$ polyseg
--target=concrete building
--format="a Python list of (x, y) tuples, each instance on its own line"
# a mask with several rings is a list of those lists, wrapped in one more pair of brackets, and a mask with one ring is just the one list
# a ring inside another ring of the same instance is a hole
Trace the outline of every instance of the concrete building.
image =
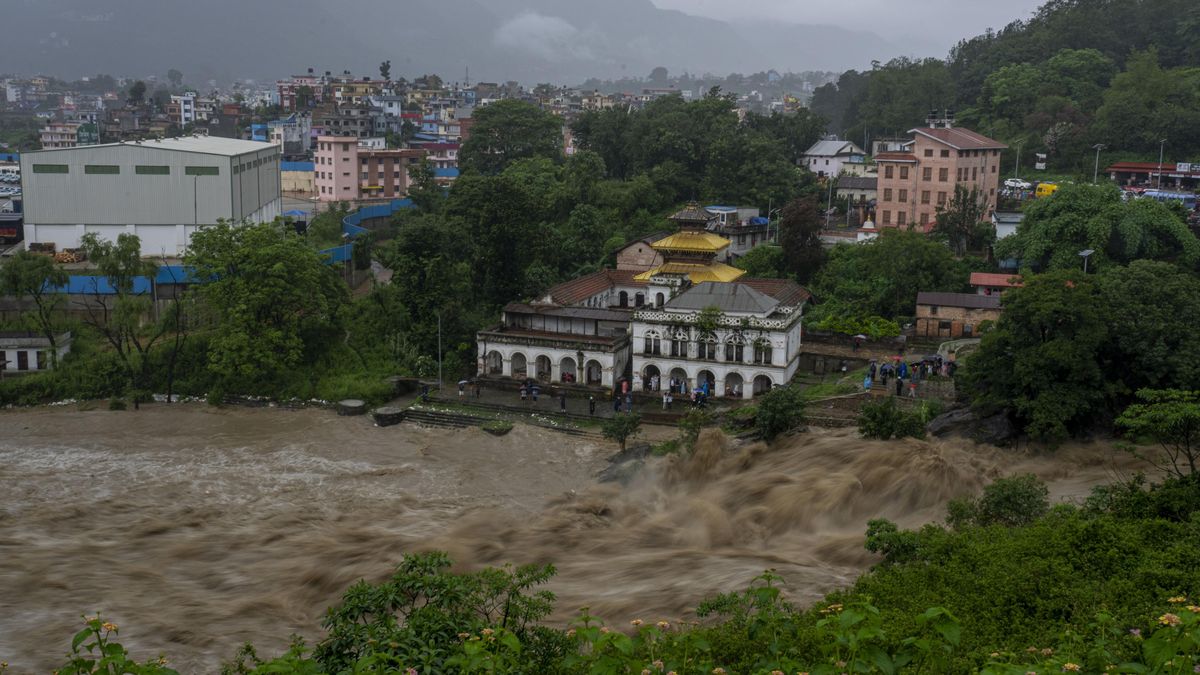
[(1011, 211), (994, 211), (991, 216), (991, 221), (995, 228), (996, 240), (1015, 235), (1019, 226), (1024, 221), (1024, 213)]
[(174, 117), (173, 121), (181, 126), (197, 122), (197, 94), (194, 92), (188, 92), (181, 95), (173, 95), (170, 97), (171, 105), (170, 112), (178, 112)]
[[(52, 363), (50, 341), (40, 333), (21, 331), (0, 331), (0, 376), (32, 372), (49, 369)], [(57, 360), (61, 360), (71, 350), (72, 336), (69, 331), (55, 336)]]
[(1022, 276), (1018, 275), (999, 273), (974, 272), (970, 275), (969, 284), (976, 289), (976, 294), (989, 296), (1002, 294), (1009, 289), (1023, 286)]
[(79, 130), (82, 124), (78, 122), (50, 121), (46, 126), (39, 130), (39, 138), (43, 150), (71, 148), (77, 147)]
[(666, 237), (668, 232), (659, 232), (628, 242), (616, 252), (617, 270), (629, 270), (641, 273), (657, 267), (663, 263), (663, 258), (661, 253), (653, 249), (652, 244)]
[(315, 194), (315, 167), (313, 162), (281, 162), (281, 190), (285, 193), (301, 193), (307, 195)]
[(917, 297), (916, 320), (916, 335), (925, 338), (943, 338), (952, 339), (975, 336), (978, 332), (980, 324), (985, 321), (996, 321), (1001, 315), (1001, 300), (999, 295), (987, 295), (960, 293), (920, 292)]
[(114, 241), (119, 234), (130, 233), (140, 236), (143, 255), (180, 255), (186, 248), (195, 229), (221, 220), (262, 222), (272, 220), (282, 212), (278, 147), (269, 144), (223, 138), (194, 136), (22, 153), (21, 158), (25, 212), (25, 241), (32, 243), (54, 243), (59, 248), (79, 246), (82, 235), (93, 232), (105, 239)]
[(817, 142), (804, 153), (801, 160), (801, 165), (821, 177), (830, 176), (836, 177), (843, 172), (843, 164), (850, 163), (863, 164), (866, 152), (852, 142), (831, 139)]
[(349, 201), (362, 199), (393, 198), (406, 195), (410, 184), (409, 170), (428, 155), (423, 149), (371, 150), (360, 147), (358, 136), (320, 136), (318, 141), (314, 167), (316, 195), (320, 201)]
[(967, 129), (954, 127), (952, 117), (937, 118), (931, 115), (927, 127), (909, 130), (914, 136), (913, 143), (906, 152), (882, 152), (874, 158), (879, 167), (877, 212), (879, 227), (913, 227), (920, 231), (929, 232), (935, 223), (937, 212), (953, 198), (955, 187), (960, 185), (969, 190), (975, 187), (985, 204), (984, 215), (989, 218), (997, 203), (996, 193), (1000, 183), (999, 169), (1001, 152), (1006, 145)]

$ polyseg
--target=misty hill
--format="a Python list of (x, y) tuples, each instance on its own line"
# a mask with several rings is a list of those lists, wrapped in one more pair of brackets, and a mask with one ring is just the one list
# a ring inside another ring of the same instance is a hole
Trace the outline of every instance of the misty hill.
[(142, 76), (179, 68), (191, 82), (251, 77), (268, 79), (311, 68), (374, 75), (380, 60), (391, 59), (394, 76), (410, 77), (432, 71), (458, 81), (469, 66), (472, 79), (574, 82), (590, 77), (643, 76), (659, 64), (675, 72), (753, 72), (765, 70), (834, 70), (865, 66), (871, 59), (893, 57), (900, 49), (874, 35), (832, 27), (801, 25), (736, 25), (657, 8), (650, 0), (426, 0), (343, 0), (337, 3), (300, 0), (9, 0), (5, 13), (6, 35), (4, 70), (74, 77), (101, 72)]

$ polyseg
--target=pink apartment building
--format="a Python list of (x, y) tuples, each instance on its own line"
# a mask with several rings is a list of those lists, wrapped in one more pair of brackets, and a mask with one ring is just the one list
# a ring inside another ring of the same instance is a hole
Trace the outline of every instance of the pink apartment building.
[(928, 127), (909, 130), (914, 137), (904, 152), (881, 152), (874, 158), (878, 166), (878, 194), (876, 211), (877, 225), (884, 227), (910, 227), (928, 233), (936, 222), (936, 213), (952, 199), (956, 185), (978, 188), (981, 198), (986, 201), (985, 218), (994, 213), (1000, 180), (1000, 153), (1008, 146), (964, 128), (955, 128), (949, 119), (930, 120)]
[(423, 149), (373, 150), (360, 147), (358, 137), (346, 136), (318, 136), (314, 163), (314, 184), (319, 201), (351, 201), (365, 199), (390, 199), (406, 196), (410, 183), (409, 170), (429, 154)]

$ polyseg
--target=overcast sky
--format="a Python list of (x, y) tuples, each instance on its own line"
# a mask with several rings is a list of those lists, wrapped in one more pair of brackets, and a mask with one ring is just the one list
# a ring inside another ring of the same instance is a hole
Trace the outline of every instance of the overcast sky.
[(727, 20), (756, 19), (786, 20), (798, 23), (829, 24), (869, 31), (892, 38), (891, 42), (902, 43), (906, 39), (911, 40), (914, 53), (932, 51), (933, 55), (942, 56), (961, 38), (983, 33), (989, 27), (999, 29), (1014, 20), (1027, 18), (1046, 0), (735, 0), (652, 0), (660, 7), (680, 10), (692, 14)]

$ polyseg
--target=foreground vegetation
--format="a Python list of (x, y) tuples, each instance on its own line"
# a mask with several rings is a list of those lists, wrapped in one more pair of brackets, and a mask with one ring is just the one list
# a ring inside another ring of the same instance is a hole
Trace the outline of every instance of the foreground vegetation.
[[(323, 619), (324, 637), (311, 647), (297, 638), (286, 654), (265, 659), (247, 644), (224, 666), (223, 673), (705, 673), (1058, 673), (1062, 672), (1191, 673), (1200, 665), (1200, 528), (1200, 479), (1191, 474), (1148, 487), (1142, 478), (1097, 489), (1082, 506), (1048, 505), (1045, 487), (1030, 475), (997, 480), (980, 497), (952, 502), (946, 522), (907, 532), (882, 519), (869, 523), (866, 548), (880, 555), (880, 563), (848, 589), (834, 592), (809, 609), (786, 601), (787, 580), (768, 570), (742, 591), (708, 599), (697, 608), (698, 622), (680, 623), (658, 617), (609, 617), (611, 624), (583, 609), (565, 630), (542, 624), (553, 608), (554, 595), (541, 587), (555, 574), (552, 565), (491, 568), (472, 573), (452, 573), (447, 555), (432, 553), (406, 556), (392, 576), (377, 583), (357, 582)], [(71, 643), (69, 660), (59, 673), (171, 673), (167, 658), (137, 663), (117, 641), (119, 627), (91, 616)]]

